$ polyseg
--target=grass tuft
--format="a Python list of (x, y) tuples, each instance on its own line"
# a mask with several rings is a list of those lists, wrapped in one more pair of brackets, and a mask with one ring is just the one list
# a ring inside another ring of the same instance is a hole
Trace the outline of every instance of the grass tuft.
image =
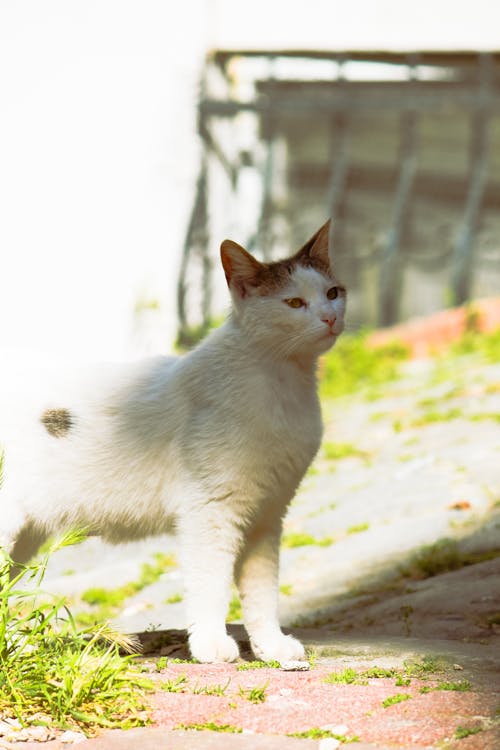
[(409, 694), (405, 693), (397, 693), (387, 698), (382, 702), (382, 706), (385, 708), (411, 699), (413, 697)]
[(302, 532), (291, 532), (283, 535), (281, 543), (282, 547), (287, 548), (292, 548), (304, 546), (330, 546), (334, 540), (330, 537), (324, 537), (319, 539), (310, 534)]
[(325, 677), (324, 681), (329, 684), (366, 684), (366, 680), (354, 669), (350, 668), (346, 668), (341, 672), (334, 672)]
[(466, 727), (459, 725), (455, 731), (454, 738), (457, 739), (463, 739), (469, 736), (480, 733), (484, 729), (481, 727)]
[(246, 689), (240, 686), (239, 692), (240, 696), (251, 702), (256, 704), (265, 702), (266, 698), (266, 689), (269, 683), (266, 683), (262, 686), (255, 686), (255, 687)]
[(71, 532), (49, 546), (40, 561), (13, 570), (11, 558), (3, 552), (0, 564), (0, 712), (5, 717), (16, 717), (25, 725), (42, 721), (56, 727), (82, 729), (89, 734), (97, 727), (126, 727), (143, 725), (148, 721), (143, 694), (153, 686), (131, 667), (132, 656), (122, 656), (120, 650), (134, 651), (134, 642), (115, 632), (107, 625), (78, 629), (64, 599), (52, 598), (40, 588), (50, 555), (58, 549), (82, 541), (82, 533)]

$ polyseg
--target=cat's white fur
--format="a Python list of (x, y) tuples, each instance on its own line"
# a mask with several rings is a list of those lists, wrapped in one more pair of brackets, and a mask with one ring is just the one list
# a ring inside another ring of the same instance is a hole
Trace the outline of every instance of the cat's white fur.
[[(284, 513), (320, 444), (322, 429), (315, 374), (317, 357), (331, 347), (344, 326), (345, 293), (330, 301), (325, 294), (335, 283), (331, 269), (327, 275), (311, 265), (296, 265), (283, 287), (267, 290), (255, 284), (253, 276), (261, 266), (234, 243), (223, 243), (223, 261), (233, 300), (232, 317), (192, 352), (180, 358), (159, 357), (140, 364), (80, 374), (74, 381), (61, 377), (30, 401), (25, 394), (17, 397), (12, 423), (0, 437), (5, 449), (5, 478), (0, 493), (0, 541), (18, 562), (27, 560), (47, 536), (69, 527), (88, 527), (113, 543), (174, 530), (179, 534), (180, 557), (183, 569), (190, 649), (194, 657), (202, 662), (234, 660), (239, 652), (236, 643), (226, 632), (225, 623), (233, 578), (239, 588), (245, 625), (256, 657), (266, 660), (300, 659), (305, 654), (299, 641), (282, 633), (277, 617), (279, 541)], [(74, 420), (66, 436), (53, 437), (39, 420), (47, 408), (66, 408)], [(326, 256), (328, 224), (310, 242), (305, 254)], [(296, 309), (283, 301), (297, 296), (308, 304)]]

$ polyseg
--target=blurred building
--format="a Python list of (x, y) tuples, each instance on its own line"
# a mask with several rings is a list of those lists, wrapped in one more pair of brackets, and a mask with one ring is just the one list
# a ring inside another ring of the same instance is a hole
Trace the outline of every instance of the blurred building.
[(410, 52), (222, 49), (208, 55), (204, 68), (198, 108), (199, 133), (202, 141), (198, 185), (187, 232), (178, 288), (180, 330), (188, 331), (193, 322), (206, 324), (217, 311), (219, 275), (215, 281), (212, 271), (219, 239), (228, 234), (265, 259), (277, 258), (298, 248), (329, 215), (335, 220), (332, 238), (338, 274), (349, 288), (351, 325), (386, 325), (479, 297), (499, 294), (500, 279), (500, 52), (418, 51)]

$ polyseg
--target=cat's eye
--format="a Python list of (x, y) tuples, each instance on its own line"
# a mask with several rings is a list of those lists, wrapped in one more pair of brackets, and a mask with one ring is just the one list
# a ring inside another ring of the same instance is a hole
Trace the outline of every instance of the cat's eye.
[(334, 286), (328, 290), (326, 295), (329, 300), (333, 300), (337, 298), (339, 293), (339, 291), (338, 287)]
[(296, 309), (305, 306), (305, 302), (303, 299), (299, 298), (294, 298), (286, 299), (283, 301), (291, 307)]

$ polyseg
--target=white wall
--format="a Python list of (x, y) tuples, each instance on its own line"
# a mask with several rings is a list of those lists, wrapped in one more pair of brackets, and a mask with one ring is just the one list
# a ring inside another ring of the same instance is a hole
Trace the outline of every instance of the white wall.
[[(137, 353), (143, 348), (165, 349), (175, 324), (175, 296), (172, 280), (175, 276), (196, 175), (198, 153), (195, 114), (197, 81), (206, 45), (205, 2), (196, 0), (173, 3), (160, 0), (0, 0), (0, 300), (1, 348), (31, 349), (84, 358), (117, 358)], [(137, 346), (132, 334), (134, 304), (139, 296), (161, 300), (163, 321), (154, 341)]]

